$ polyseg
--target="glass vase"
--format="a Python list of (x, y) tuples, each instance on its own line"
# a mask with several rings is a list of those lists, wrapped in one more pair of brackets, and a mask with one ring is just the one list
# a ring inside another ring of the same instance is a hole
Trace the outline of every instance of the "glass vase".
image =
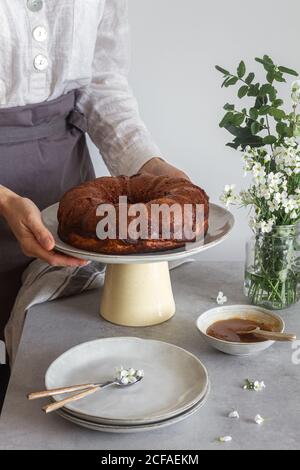
[(299, 226), (275, 226), (270, 233), (261, 233), (254, 235), (247, 244), (246, 250), (245, 282), (244, 286), (246, 295), (252, 304), (275, 310), (280, 309), (284, 309), (297, 302), (300, 297), (300, 247)]

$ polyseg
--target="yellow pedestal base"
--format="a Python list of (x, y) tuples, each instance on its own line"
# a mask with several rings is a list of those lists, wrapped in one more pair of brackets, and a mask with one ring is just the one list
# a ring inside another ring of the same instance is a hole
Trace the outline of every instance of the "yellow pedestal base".
[(175, 304), (173, 296), (168, 266), (168, 262), (158, 262), (160, 263), (108, 265), (107, 267), (104, 286), (101, 299), (100, 312), (101, 316), (108, 321), (119, 325), (136, 327), (139, 326), (148, 326), (158, 324), (166, 321), (174, 315), (175, 311)]

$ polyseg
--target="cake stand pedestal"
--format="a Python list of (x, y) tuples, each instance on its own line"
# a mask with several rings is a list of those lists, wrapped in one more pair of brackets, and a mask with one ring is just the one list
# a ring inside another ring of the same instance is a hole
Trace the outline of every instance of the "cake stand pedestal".
[(119, 325), (139, 327), (153, 325), (161, 323), (171, 318), (175, 312), (175, 304), (170, 279), (168, 262), (138, 264), (111, 264), (107, 266), (104, 287), (102, 293), (100, 307), (100, 313), (105, 320)]
[(119, 325), (132, 326), (148, 326), (164, 322), (170, 319), (175, 314), (175, 306), (170, 279), (168, 262), (181, 260), (211, 248), (219, 244), (228, 236), (234, 225), (233, 215), (225, 209), (215, 204), (210, 204), (209, 229), (204, 239), (193, 243), (188, 243), (182, 248), (174, 250), (144, 254), (126, 255), (108, 255), (80, 250), (66, 244), (59, 239), (57, 232), (58, 225), (57, 218), (58, 203), (42, 211), (43, 221), (54, 237), (56, 250), (75, 257), (107, 264), (104, 286), (101, 297), (100, 314), (108, 321)]

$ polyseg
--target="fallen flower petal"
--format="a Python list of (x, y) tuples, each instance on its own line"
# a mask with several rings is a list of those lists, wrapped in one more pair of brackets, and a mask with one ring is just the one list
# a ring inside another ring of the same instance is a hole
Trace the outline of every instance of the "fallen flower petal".
[(222, 442), (228, 442), (232, 441), (232, 437), (230, 436), (221, 436), (223, 437), (219, 437), (219, 441)]
[(227, 302), (227, 297), (225, 296), (224, 295), (222, 291), (220, 291), (217, 296), (216, 300), (218, 304), (218, 305), (222, 305)]
[(259, 425), (263, 424), (264, 420), (265, 421), (263, 417), (261, 415), (257, 414), (254, 419), (255, 423)]

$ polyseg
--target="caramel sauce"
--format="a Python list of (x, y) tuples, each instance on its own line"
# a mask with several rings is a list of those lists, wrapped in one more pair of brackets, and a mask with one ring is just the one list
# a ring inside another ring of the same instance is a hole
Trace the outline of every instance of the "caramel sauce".
[(237, 334), (238, 331), (249, 331), (255, 328), (260, 327), (260, 329), (267, 331), (272, 331), (272, 327), (266, 323), (248, 319), (234, 318), (218, 321), (212, 324), (207, 330), (206, 334), (212, 337), (226, 341), (231, 342), (249, 343), (265, 341), (264, 339), (259, 337), (252, 333), (248, 334)]

